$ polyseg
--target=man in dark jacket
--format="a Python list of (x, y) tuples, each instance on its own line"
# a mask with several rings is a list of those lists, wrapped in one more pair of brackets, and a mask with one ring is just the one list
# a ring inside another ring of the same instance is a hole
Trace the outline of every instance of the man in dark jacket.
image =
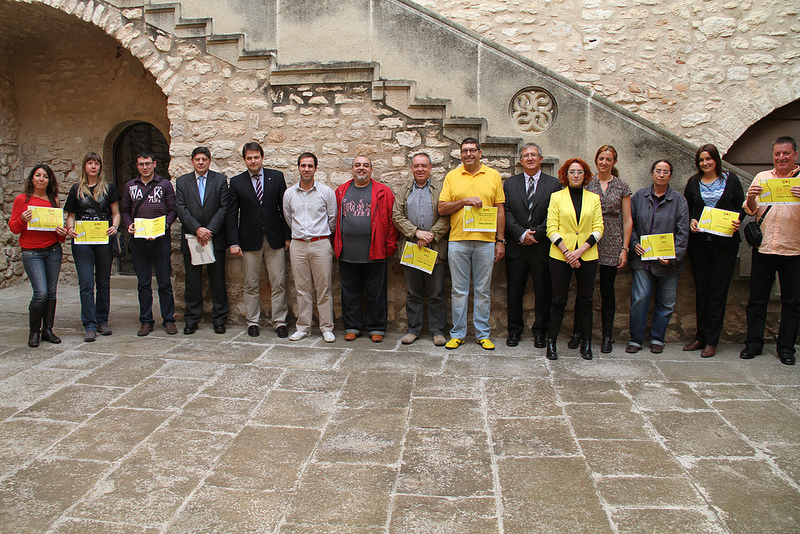
[(176, 182), (176, 199), (177, 215), (182, 224), (181, 237), (181, 251), (184, 257), (185, 277), (185, 291), (184, 334), (191, 335), (197, 330), (203, 307), (202, 287), (201, 287), (203, 264), (193, 262), (187, 236), (191, 236), (193, 246), (205, 247), (211, 243), (215, 259), (205, 264), (208, 277), (212, 303), (212, 322), (215, 333), (221, 334), (226, 332), (225, 324), (229, 313), (227, 293), (225, 282), (225, 256), (227, 245), (227, 231), (225, 225), (225, 218), (228, 199), (227, 176), (210, 170), (211, 154), (209, 148), (200, 146), (194, 149), (190, 158), (195, 171), (179, 177)]
[(291, 241), (291, 233), (284, 219), (282, 200), (286, 187), (283, 173), (276, 170), (263, 168), (263, 148), (256, 141), (244, 144), (242, 151), (247, 170), (231, 179), (229, 186), (229, 202), (226, 216), (229, 246), (233, 255), (243, 256), (244, 284), (243, 296), (248, 324), (248, 336), (259, 337), (260, 302), (259, 287), (262, 260), (266, 266), (271, 289), (271, 304), (272, 318), (278, 337), (288, 338), (285, 253)]

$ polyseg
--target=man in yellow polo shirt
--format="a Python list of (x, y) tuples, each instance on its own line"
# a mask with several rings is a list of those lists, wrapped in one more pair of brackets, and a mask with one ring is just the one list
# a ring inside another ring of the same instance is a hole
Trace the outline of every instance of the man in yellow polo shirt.
[[(477, 139), (467, 138), (461, 142), (461, 155), (462, 165), (448, 173), (444, 181), (438, 204), (439, 215), (450, 215), (451, 226), (448, 259), (451, 273), (452, 289), (451, 295), (453, 328), (445, 348), (454, 349), (464, 343), (467, 327), (468, 298), (471, 274), (474, 288), (473, 319), (477, 341), (487, 351), (495, 348), (490, 338), (490, 291), (493, 263), (502, 259), (505, 253), (505, 218), (504, 207), (505, 199), (502, 180), (498, 171), (482, 164), (480, 143)], [(480, 210), (495, 207), (496, 216), (488, 220), (481, 216)]]

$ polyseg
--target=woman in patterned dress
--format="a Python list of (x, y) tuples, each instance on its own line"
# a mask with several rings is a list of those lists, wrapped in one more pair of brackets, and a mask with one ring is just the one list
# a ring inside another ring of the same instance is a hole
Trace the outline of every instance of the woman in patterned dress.
[[(601, 352), (609, 354), (612, 350), (614, 321), (616, 306), (615, 292), (614, 287), (617, 270), (627, 265), (632, 227), (631, 208), (631, 190), (628, 184), (619, 178), (619, 173), (615, 166), (617, 162), (617, 153), (614, 147), (610, 145), (600, 146), (594, 159), (598, 174), (584, 188), (600, 196), (605, 230), (602, 239), (598, 242), (599, 260), (599, 278), (601, 298), (602, 339)], [(580, 308), (576, 298), (573, 333), (568, 344), (568, 348), (578, 348), (582, 338), (580, 316)]]
[[(714, 356), (723, 325), (728, 291), (733, 273), (741, 239), (738, 231), (740, 222), (745, 216), (743, 208), (744, 192), (738, 177), (734, 173), (722, 171), (720, 154), (712, 143), (699, 147), (695, 157), (696, 172), (688, 181), (684, 192), (691, 217), (688, 252), (696, 288), (696, 304), (697, 328), (694, 340), (683, 347), (684, 351), (702, 350), (700, 356), (705, 358)], [(734, 222), (734, 232), (732, 236), (726, 237), (700, 232), (697, 225), (705, 206), (739, 213), (739, 219)]]

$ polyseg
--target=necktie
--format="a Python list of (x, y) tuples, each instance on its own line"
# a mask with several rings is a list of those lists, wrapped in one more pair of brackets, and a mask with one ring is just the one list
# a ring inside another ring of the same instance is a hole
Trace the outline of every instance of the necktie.
[(263, 203), (262, 202), (263, 196), (263, 186), (258, 174), (254, 178), (256, 181), (256, 193), (259, 204)]
[(529, 213), (529, 217), (528, 226), (531, 227), (532, 225), (533, 208), (535, 189), (535, 183), (532, 177), (529, 177), (528, 180), (527, 197), (527, 201)]
[(198, 188), (201, 206), (203, 205), (204, 201), (205, 185), (205, 181), (206, 177), (201, 175), (198, 179)]

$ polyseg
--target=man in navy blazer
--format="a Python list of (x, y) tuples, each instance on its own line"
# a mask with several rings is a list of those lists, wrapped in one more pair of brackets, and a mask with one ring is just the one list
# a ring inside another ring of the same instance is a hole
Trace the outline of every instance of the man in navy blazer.
[(271, 290), (271, 305), (272, 319), (279, 337), (288, 337), (287, 321), (288, 307), (286, 288), (286, 272), (285, 251), (289, 248), (291, 233), (284, 219), (282, 199), (286, 188), (284, 174), (276, 170), (263, 168), (263, 149), (258, 142), (248, 142), (244, 146), (241, 152), (248, 170), (230, 179), (227, 218), (228, 241), (232, 255), (243, 256), (244, 284), (243, 296), (248, 324), (248, 335), (256, 338), (259, 334), (260, 304), (259, 290), (262, 259), (267, 269)]
[(508, 314), (508, 336), (506, 344), (513, 347), (518, 345), (524, 328), (523, 309), (523, 299), (528, 277), (532, 278), (535, 297), (535, 317), (532, 329), (535, 347), (542, 348), (546, 345), (545, 339), (549, 322), (552, 296), (552, 285), (549, 268), (549, 251), (551, 243), (546, 236), (546, 220), (551, 193), (562, 189), (558, 179), (541, 172), (542, 152), (540, 147), (532, 142), (521, 147), (520, 158), (524, 172), (506, 179), (504, 183), (505, 202), (507, 296)]
[(215, 333), (222, 334), (226, 331), (225, 324), (228, 317), (229, 309), (225, 278), (225, 256), (227, 245), (227, 231), (225, 218), (228, 200), (227, 177), (219, 173), (209, 170), (212, 155), (208, 147), (200, 146), (192, 151), (191, 160), (195, 172), (180, 176), (176, 181), (176, 205), (177, 215), (182, 224), (180, 246), (184, 257), (185, 275), (185, 291), (184, 334), (189, 335), (196, 331), (203, 310), (202, 281), (203, 265), (194, 265), (186, 235), (195, 235), (198, 244), (204, 246), (210, 242), (213, 246), (215, 261), (206, 265), (212, 301), (212, 322)]

